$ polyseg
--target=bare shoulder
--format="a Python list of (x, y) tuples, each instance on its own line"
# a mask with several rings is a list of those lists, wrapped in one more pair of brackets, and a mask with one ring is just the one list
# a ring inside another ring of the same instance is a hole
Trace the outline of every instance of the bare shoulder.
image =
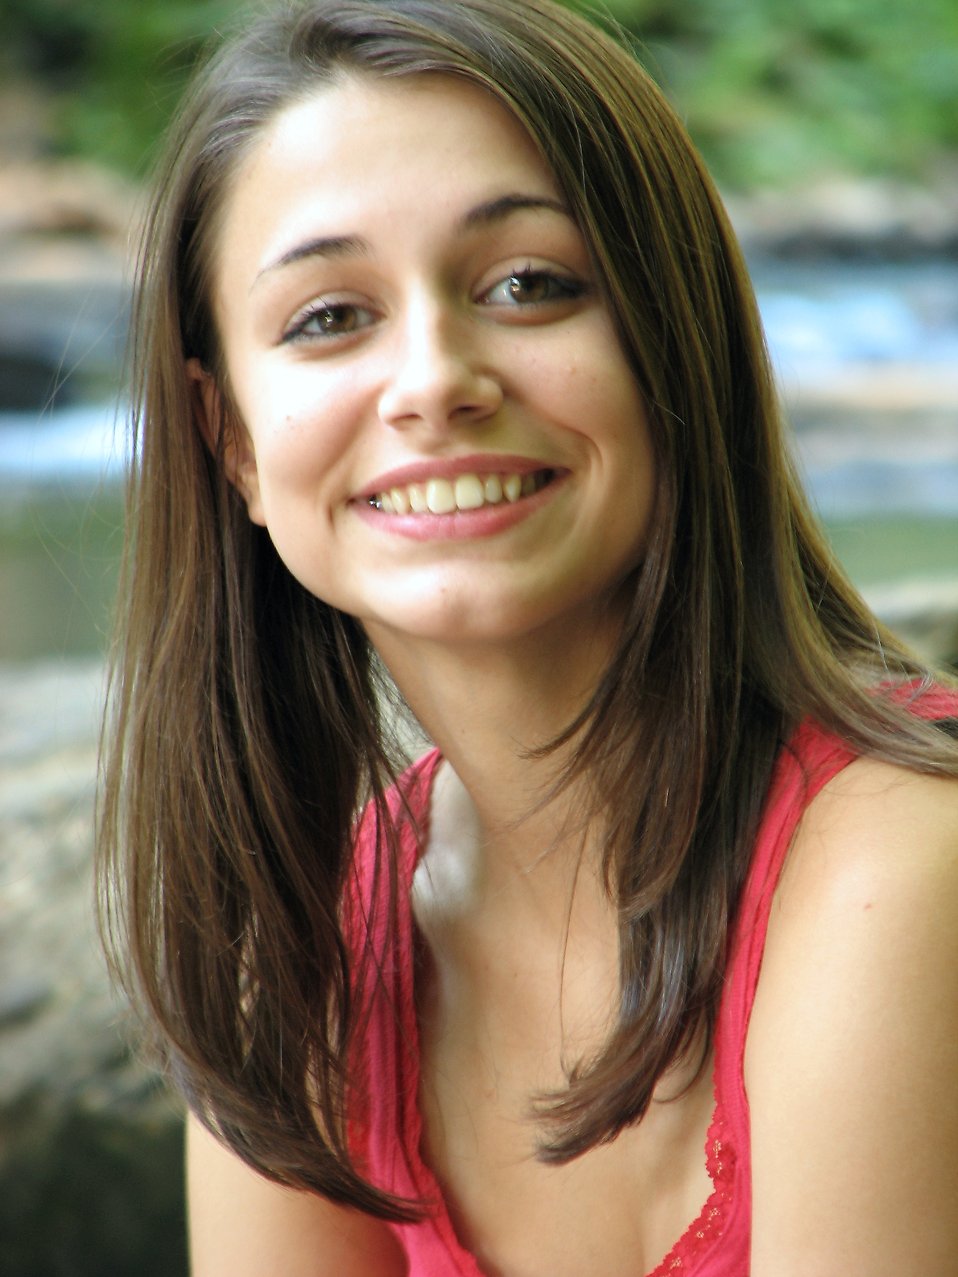
[(793, 844), (775, 899), (746, 1053), (746, 1080), (752, 1117), (753, 1189), (753, 1275), (877, 1277), (915, 1271), (944, 1277), (953, 1272), (958, 1245), (958, 872), (958, 781), (923, 776), (875, 760), (859, 760), (833, 779), (807, 809)]
[(878, 760), (858, 759), (830, 781), (805, 811), (788, 855), (773, 907), (769, 946), (772, 951), (793, 925), (825, 926), (822, 914), (858, 909), (866, 913), (879, 909), (876, 926), (909, 919), (909, 910), (933, 896), (941, 909), (947, 902), (937, 897), (940, 890), (952, 900), (958, 888), (958, 779), (927, 776)]
[(193, 1277), (366, 1277), (403, 1277), (407, 1266), (396, 1241), (384, 1224), (360, 1213), (340, 1207), (314, 1195), (288, 1190), (258, 1175), (212, 1137), (194, 1118), (188, 1119), (187, 1158), (191, 1267)]
[(864, 757), (856, 761), (837, 774), (814, 800), (803, 818), (796, 845), (800, 857), (805, 854), (804, 846), (829, 837), (849, 838), (860, 844), (863, 833), (879, 848), (886, 846), (893, 852), (898, 837), (905, 836), (912, 847), (911, 833), (920, 830), (925, 839), (942, 840), (941, 851), (953, 851), (958, 828), (958, 779), (925, 775), (898, 765)]

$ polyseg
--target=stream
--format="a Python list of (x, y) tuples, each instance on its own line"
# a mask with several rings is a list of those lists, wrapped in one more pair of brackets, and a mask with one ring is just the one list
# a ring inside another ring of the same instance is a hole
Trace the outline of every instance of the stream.
[[(958, 263), (941, 261), (883, 265), (759, 260), (751, 262), (771, 354), (793, 429), (794, 444), (811, 496), (853, 578), (864, 588), (915, 578), (958, 581)], [(122, 297), (103, 290), (63, 299), (58, 309), (49, 293), (38, 302), (61, 326), (68, 377), (52, 411), (0, 412), (0, 616), (0, 660), (62, 654), (92, 654), (102, 649), (120, 542), (120, 483), (126, 460), (123, 409), (99, 394), (69, 392), (99, 360), (89, 384), (116, 385), (117, 354), (122, 343)], [(29, 297), (0, 296), (0, 325), (31, 323)]]

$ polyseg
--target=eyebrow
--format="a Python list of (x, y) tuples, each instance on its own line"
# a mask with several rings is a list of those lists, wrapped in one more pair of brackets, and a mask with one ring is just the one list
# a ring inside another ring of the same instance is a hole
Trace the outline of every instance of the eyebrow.
[(311, 238), (293, 247), (265, 266), (258, 272), (253, 282), (253, 288), (265, 275), (294, 264), (302, 260), (317, 257), (332, 258), (346, 256), (360, 256), (369, 253), (369, 244), (359, 236), (347, 235)]
[[(572, 216), (567, 206), (558, 199), (512, 193), (482, 203), (467, 211), (458, 223), (457, 230), (466, 231), (495, 224), (520, 211), (533, 210), (551, 211), (572, 221)], [(311, 238), (293, 247), (265, 266), (257, 274), (252, 286), (256, 285), (262, 277), (306, 259), (317, 257), (331, 258), (346, 256), (361, 256), (370, 253), (370, 244), (363, 238), (354, 234)]]
[(504, 219), (516, 212), (527, 210), (542, 210), (551, 211), (571, 220), (571, 213), (565, 204), (554, 198), (516, 194), (507, 194), (493, 200), (482, 203), (467, 212), (459, 223), (460, 229), (466, 230), (488, 225)]

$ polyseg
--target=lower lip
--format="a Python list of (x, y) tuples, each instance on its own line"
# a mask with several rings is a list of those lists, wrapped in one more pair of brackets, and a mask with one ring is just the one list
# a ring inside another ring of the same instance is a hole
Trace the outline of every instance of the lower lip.
[(474, 510), (456, 511), (446, 514), (425, 513), (401, 515), (385, 512), (365, 502), (355, 502), (353, 508), (362, 520), (377, 530), (419, 541), (456, 540), (475, 540), (494, 536), (508, 530), (522, 522), (550, 502), (562, 484), (564, 475), (556, 475), (546, 486), (529, 496), (523, 496), (513, 503), (506, 500), (494, 505), (488, 504)]

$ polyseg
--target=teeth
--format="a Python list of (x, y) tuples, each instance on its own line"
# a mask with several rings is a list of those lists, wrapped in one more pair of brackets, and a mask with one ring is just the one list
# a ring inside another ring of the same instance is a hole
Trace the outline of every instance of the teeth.
[(515, 473), (486, 475), (462, 474), (453, 481), (442, 478), (431, 479), (424, 483), (414, 483), (401, 487), (395, 487), (374, 496), (370, 503), (387, 514), (429, 513), (440, 515), (478, 509), (487, 504), (499, 504), (504, 500), (513, 504), (524, 496), (531, 496), (548, 483), (552, 476), (551, 471), (539, 471), (521, 476)]
[(433, 514), (448, 514), (457, 509), (455, 491), (452, 484), (444, 479), (432, 479), (427, 482), (426, 489), (426, 501), (429, 512)]
[(502, 483), (503, 494), (508, 501), (513, 503), (518, 500), (522, 493), (522, 480), (519, 475), (511, 474), (505, 477)]
[(459, 476), (455, 481), (455, 504), (460, 511), (480, 508), (485, 502), (485, 494), (483, 482), (476, 476), (471, 474)]

